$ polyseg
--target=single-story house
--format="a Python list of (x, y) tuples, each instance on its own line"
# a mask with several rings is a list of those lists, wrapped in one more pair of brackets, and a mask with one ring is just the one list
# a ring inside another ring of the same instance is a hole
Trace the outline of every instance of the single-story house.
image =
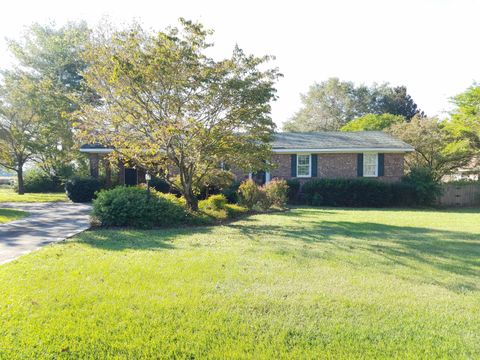
[[(239, 181), (250, 176), (260, 183), (268, 182), (271, 178), (297, 179), (303, 181), (313, 178), (350, 178), (359, 177), (378, 178), (379, 180), (392, 182), (397, 181), (404, 175), (404, 153), (415, 151), (413, 147), (398, 139), (386, 133), (379, 131), (362, 131), (360, 132), (322, 132), (300, 133), (276, 133), (272, 142), (273, 162), (273, 169), (269, 172), (260, 172), (253, 174), (245, 174), (240, 171), (232, 170)], [(103, 155), (114, 150), (100, 145), (83, 145), (79, 151), (89, 154), (91, 175), (98, 176), (99, 161)], [(119, 180), (120, 184), (134, 185), (145, 181), (145, 174), (142, 170), (125, 167), (120, 163), (119, 170)]]

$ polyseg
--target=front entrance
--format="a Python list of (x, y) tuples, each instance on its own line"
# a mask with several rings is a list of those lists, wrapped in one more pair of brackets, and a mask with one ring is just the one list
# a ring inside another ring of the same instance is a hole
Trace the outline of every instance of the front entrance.
[(259, 171), (252, 174), (252, 178), (257, 184), (262, 185), (266, 183), (266, 172), (264, 171)]
[(137, 169), (131, 168), (125, 168), (125, 185), (130, 186), (134, 186), (138, 184), (138, 178)]

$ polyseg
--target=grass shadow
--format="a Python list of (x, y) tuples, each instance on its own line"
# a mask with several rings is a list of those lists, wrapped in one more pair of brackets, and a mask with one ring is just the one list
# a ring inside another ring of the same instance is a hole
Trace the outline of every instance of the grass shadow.
[(99, 229), (86, 231), (79, 237), (75, 240), (77, 243), (84, 244), (100, 249), (113, 251), (134, 250), (166, 250), (175, 248), (173, 241), (180, 236), (187, 236), (193, 234), (203, 234), (211, 232), (211, 227), (193, 227), (191, 228), (177, 228), (161, 229), (145, 230), (123, 229)]
[(259, 221), (252, 221), (229, 225), (251, 239), (257, 239), (261, 237), (284, 237), (310, 244), (319, 243), (328, 243), (334, 246), (339, 250), (349, 252), (356, 250), (365, 250), (382, 256), (393, 262), (404, 265), (406, 260), (430, 265), (440, 270), (462, 275), (475, 276), (480, 272), (480, 235), (458, 231), (450, 231), (419, 227), (398, 226), (367, 222), (331, 221), (311, 221), (305, 222), (300, 221), (293, 226), (271, 225), (264, 224)]

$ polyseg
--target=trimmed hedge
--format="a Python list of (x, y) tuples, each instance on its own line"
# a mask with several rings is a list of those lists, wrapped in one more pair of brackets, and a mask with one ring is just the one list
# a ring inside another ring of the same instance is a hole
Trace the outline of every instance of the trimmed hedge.
[(129, 187), (121, 186), (110, 190), (100, 191), (93, 203), (93, 215), (104, 226), (123, 226), (144, 228), (148, 228), (156, 226), (162, 227), (178, 225), (187, 223), (189, 216), (184, 201), (172, 194), (164, 194), (151, 189), (150, 196), (145, 189), (138, 187)]
[(402, 182), (394, 183), (387, 183), (371, 179), (316, 179), (304, 183), (301, 189), (300, 202), (304, 204), (316, 206), (368, 207), (383, 207), (424, 205), (418, 197), (416, 187), (412, 184)]
[(90, 202), (94, 199), (96, 192), (100, 190), (102, 186), (100, 180), (93, 178), (74, 178), (66, 181), (65, 187), (66, 193), (70, 200), (77, 203)]

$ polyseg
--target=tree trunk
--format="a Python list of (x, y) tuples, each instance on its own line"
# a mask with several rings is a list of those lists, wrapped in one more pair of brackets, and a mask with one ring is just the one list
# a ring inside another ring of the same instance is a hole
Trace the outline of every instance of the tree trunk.
[(21, 166), (20, 165), (17, 171), (17, 177), (18, 193), (19, 195), (23, 195), (25, 192), (24, 186), (23, 171), (23, 167)]
[(198, 211), (198, 200), (197, 198), (193, 192), (192, 187), (187, 184), (184, 184), (184, 195), (188, 208), (192, 211)]
[(194, 192), (190, 192), (190, 194), (185, 194), (185, 198), (188, 208), (192, 211), (198, 211), (198, 200), (194, 194), (192, 193)]

